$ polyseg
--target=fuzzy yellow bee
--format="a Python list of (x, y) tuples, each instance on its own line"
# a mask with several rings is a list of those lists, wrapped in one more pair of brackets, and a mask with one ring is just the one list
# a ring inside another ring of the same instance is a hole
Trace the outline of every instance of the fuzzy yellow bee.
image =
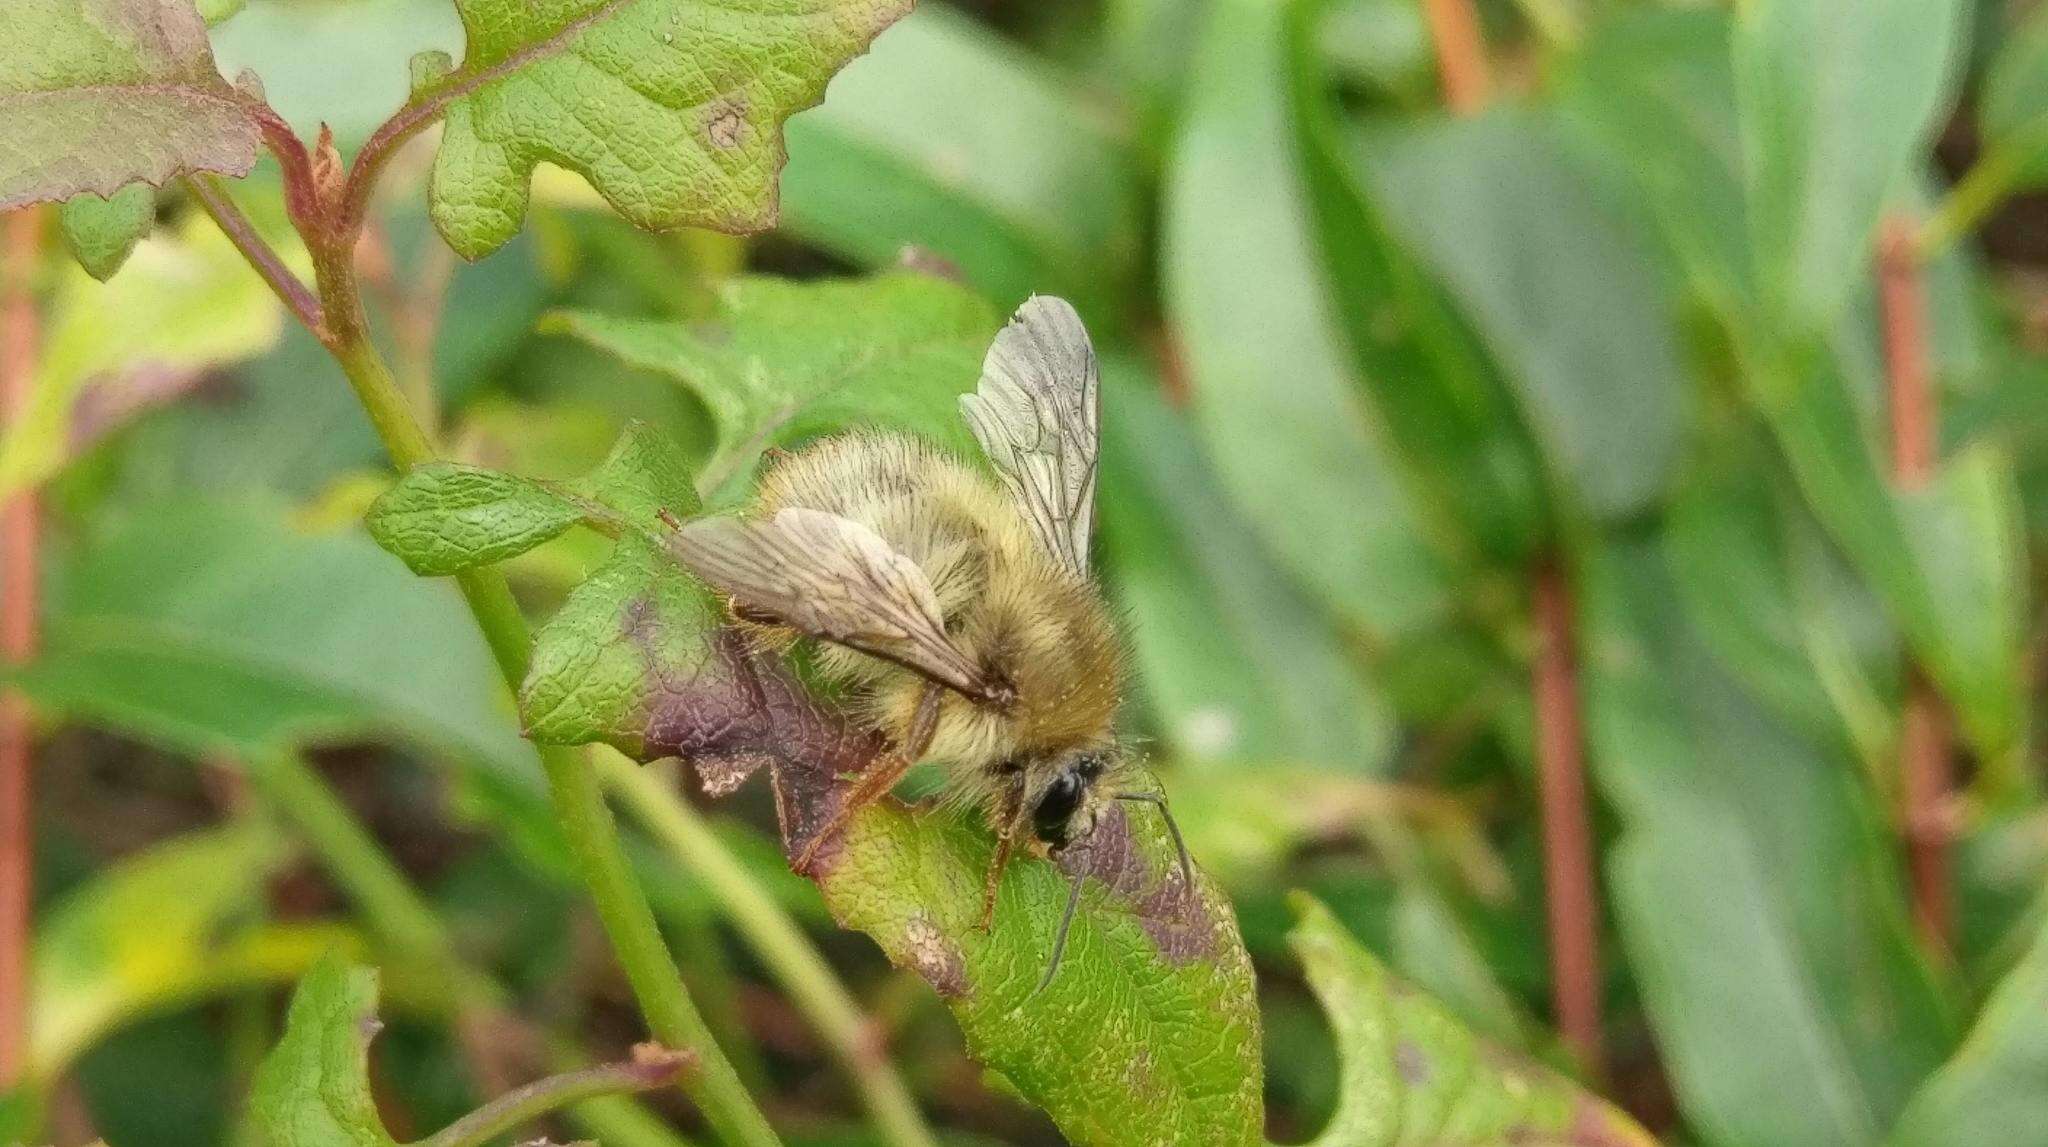
[[(705, 518), (681, 526), (671, 547), (684, 566), (732, 600), (735, 615), (776, 648), (806, 637), (820, 640), (817, 667), (849, 697), (852, 716), (888, 737), (895, 748), (858, 777), (839, 809), (795, 860), (801, 872), (861, 808), (887, 794), (914, 762), (930, 758), (946, 767), (948, 799), (983, 808), (999, 843), (985, 881), (984, 928), (992, 918), (1000, 873), (1020, 843), (1032, 838), (1050, 852), (1087, 837), (1110, 800), (1163, 801), (1150, 789), (1128, 788), (1139, 769), (1118, 740), (1116, 726), (1126, 659), (1121, 635), (1090, 569), (1099, 429), (1099, 379), (1095, 354), (1079, 315), (1064, 300), (1040, 296), (1028, 300), (992, 342), (976, 392), (960, 398), (961, 411), (999, 479), (921, 439), (897, 433), (858, 431), (821, 440), (779, 460), (763, 478), (755, 503), (743, 516)], [(1077, 880), (1052, 955), (1054, 970), (1081, 889)]]

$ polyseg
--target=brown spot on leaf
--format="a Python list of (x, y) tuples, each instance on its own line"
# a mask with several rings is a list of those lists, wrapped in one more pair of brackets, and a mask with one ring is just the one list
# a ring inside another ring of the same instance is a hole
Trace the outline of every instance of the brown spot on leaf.
[[(658, 682), (651, 699), (642, 757), (680, 756), (696, 770), (707, 792), (716, 797), (733, 791), (763, 766), (770, 766), (786, 853), (797, 854), (836, 808), (843, 788), (837, 778), (862, 771), (883, 749), (883, 740), (812, 699), (772, 654), (754, 648), (745, 636), (728, 628), (713, 643), (712, 662), (684, 680)], [(623, 619), (628, 634), (642, 641), (652, 613), (636, 604)], [(836, 846), (828, 844), (815, 859), (818, 873), (828, 872), (836, 858)]]
[(968, 990), (961, 953), (932, 920), (920, 913), (913, 915), (906, 921), (904, 929), (905, 961), (943, 997), (951, 999), (966, 995)]
[(745, 142), (748, 130), (746, 119), (747, 103), (743, 96), (733, 95), (714, 100), (704, 111), (704, 129), (706, 137), (713, 146), (721, 150), (734, 150)]
[(1089, 835), (1059, 853), (1058, 864), (1069, 878), (1086, 877), (1101, 881), (1134, 917), (1169, 963), (1182, 965), (1214, 957), (1218, 952), (1216, 923), (1198, 895), (1188, 887), (1170, 855), (1158, 869), (1140, 852), (1132, 836), (1127, 811), (1119, 806), (1107, 810)]
[(1406, 1039), (1399, 1041), (1395, 1050), (1395, 1066), (1402, 1080), (1411, 1087), (1419, 1087), (1425, 1085), (1431, 1077), (1431, 1066), (1427, 1054), (1413, 1042)]

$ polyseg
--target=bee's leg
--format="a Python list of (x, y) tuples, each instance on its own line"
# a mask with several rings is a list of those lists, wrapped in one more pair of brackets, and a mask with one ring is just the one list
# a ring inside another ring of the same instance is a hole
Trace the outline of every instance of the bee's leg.
[(810, 874), (817, 853), (826, 842), (839, 834), (860, 810), (887, 795), (924, 753), (935, 734), (942, 698), (942, 686), (927, 683), (921, 694), (904, 742), (894, 751), (879, 757), (856, 778), (831, 817), (810, 838), (793, 862), (792, 869), (801, 874)]
[(1023, 778), (1019, 774), (1004, 795), (999, 810), (997, 845), (985, 876), (983, 907), (980, 929), (985, 933), (991, 930), (1001, 875), (1024, 832), (1024, 819), (1021, 814), (1024, 787)]

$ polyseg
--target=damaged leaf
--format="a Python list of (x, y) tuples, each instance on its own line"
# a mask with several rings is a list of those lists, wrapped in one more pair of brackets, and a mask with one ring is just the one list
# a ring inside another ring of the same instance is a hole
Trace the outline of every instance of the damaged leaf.
[(709, 408), (717, 431), (717, 448), (697, 485), (713, 502), (740, 489), (763, 452), (855, 425), (883, 426), (916, 433), (972, 460), (981, 456), (957, 410), (956, 397), (973, 389), (1000, 317), (980, 297), (956, 284), (914, 271), (897, 270), (862, 279), (797, 284), (764, 278), (738, 280), (722, 290), (718, 315), (704, 324), (622, 318), (587, 312), (565, 312), (548, 319), (544, 328), (576, 337), (633, 365), (665, 374), (695, 392)]
[(828, 79), (910, 6), (909, 0), (789, 0), (773, 5), (726, 5), (697, 0), (576, 0), (544, 6), (456, 0), (467, 37), (466, 57), (458, 70), (439, 52), (416, 58), (414, 104), (446, 100), (446, 123), (430, 189), (430, 215), (446, 241), (466, 258), (481, 258), (514, 237), (524, 220), (532, 171), (542, 160), (579, 171), (627, 220), (651, 230), (696, 225), (739, 233), (764, 229), (776, 221), (776, 179), (785, 159), (781, 125), (792, 114), (820, 102)]
[(0, 211), (91, 193), (107, 198), (137, 180), (156, 186), (194, 171), (244, 176), (254, 164), (260, 135), (253, 111), (261, 101), (229, 84), (216, 70), (202, 18), (190, 0), (12, 0), (0, 6), (0, 121), (8, 125), (0, 147)]
[(1337, 1112), (1312, 1147), (1463, 1147), (1535, 1143), (1572, 1147), (1653, 1147), (1655, 1141), (1625, 1115), (1555, 1072), (1482, 1043), (1439, 1003), (1398, 981), (1316, 899), (1297, 892), (1293, 900), (1298, 922), (1288, 938), (1333, 1026), (1339, 1051), (1341, 1081)]

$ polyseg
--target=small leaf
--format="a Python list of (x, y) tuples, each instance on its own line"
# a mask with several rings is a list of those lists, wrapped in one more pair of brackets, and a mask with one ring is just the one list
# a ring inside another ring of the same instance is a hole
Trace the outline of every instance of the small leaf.
[(791, 114), (818, 103), (832, 74), (910, 7), (906, 0), (793, 0), (771, 6), (726, 6), (703, 0), (577, 0), (545, 7), (456, 0), (469, 40), (462, 68), (438, 76), (422, 66), (415, 98), (446, 97), (446, 123), (430, 189), (430, 213), (441, 234), (461, 255), (479, 259), (512, 238), (523, 222), (533, 167), (544, 160), (577, 170), (629, 221), (651, 230), (693, 225), (737, 232), (762, 230), (775, 222), (775, 180), (783, 162), (782, 124)]
[(971, 460), (982, 458), (958, 411), (956, 397), (975, 388), (986, 349), (1001, 323), (991, 308), (966, 288), (920, 273), (894, 270), (865, 279), (798, 284), (763, 278), (738, 280), (723, 291), (719, 313), (706, 324), (628, 319), (578, 312), (555, 315), (544, 328), (581, 338), (637, 366), (661, 372), (690, 387), (709, 406), (717, 432), (717, 448), (698, 485), (714, 503), (740, 492), (763, 452), (857, 425), (880, 426), (919, 434)]
[(562, 534), (580, 521), (612, 533), (631, 528), (657, 537), (666, 531), (661, 512), (687, 517), (698, 505), (677, 447), (644, 423), (629, 423), (610, 455), (593, 473), (574, 483), (542, 482), (460, 463), (436, 462), (415, 467), (374, 503), (365, 519), (370, 534), (384, 549), (403, 560), (414, 573), (426, 576), (443, 575), (508, 560)]
[(178, 176), (200, 171), (244, 176), (254, 164), (260, 133), (250, 110), (259, 101), (229, 85), (216, 71), (202, 20), (190, 0), (11, 0), (0, 7), (0, 120), (8, 124), (7, 140), (0, 147), (0, 211), (91, 192), (107, 198), (137, 180), (158, 187)]
[(788, 125), (790, 162), (782, 177), (783, 228), (865, 266), (888, 267), (908, 246), (929, 252), (958, 268), (965, 280), (1007, 308), (1034, 292), (1056, 294), (1074, 303), (1091, 322), (1113, 315), (1142, 258), (1140, 193), (1131, 155), (1110, 122), (1090, 114), (1084, 94), (1063, 76), (963, 15), (928, 3), (909, 15), (833, 81), (829, 101)]
[(64, 240), (82, 267), (94, 278), (103, 281), (111, 277), (126, 260), (137, 243), (148, 234), (155, 221), (155, 198), (147, 184), (133, 183), (107, 198), (88, 193), (64, 202), (60, 214)]
[(1879, 211), (1907, 177), (1950, 99), (1963, 21), (1961, 0), (1758, 0), (1738, 6), (1733, 56), (1751, 223), (1752, 253), (1776, 322), (1791, 335), (1812, 334), (1829, 330), (1867, 267)]
[(459, 463), (435, 462), (414, 468), (373, 506), (364, 523), (379, 545), (405, 562), (414, 573), (426, 576), (444, 575), (509, 559), (557, 536), (582, 519), (582, 509), (536, 482)]
[(1390, 640), (1422, 630), (1446, 608), (1446, 577), (1390, 460), (1370, 431), (1324, 289), (1317, 241), (1290, 128), (1284, 5), (1267, 0), (1222, 0), (1212, 3), (1185, 114), (1166, 175), (1162, 267), (1167, 308), (1189, 366), (1191, 413), (1224, 488), (1283, 566), (1347, 624), (1377, 639)]
[(379, 1120), (368, 1077), (368, 1043), (381, 1024), (376, 1018), (377, 974), (373, 969), (349, 966), (332, 955), (314, 966), (294, 992), (283, 1036), (259, 1066), (252, 1087), (251, 1110), (271, 1143), (277, 1147), (397, 1147)]
[(1988, 67), (1979, 103), (1978, 122), (1987, 148), (2007, 153), (2022, 173), (2020, 178), (2026, 186), (2048, 181), (2048, 10), (2036, 7), (2025, 23), (2010, 36)]
[(1482, 1043), (1439, 1003), (1398, 981), (1316, 899), (1297, 891), (1291, 898), (1298, 921), (1288, 937), (1335, 1032), (1340, 1062), (1339, 1108), (1311, 1147), (1483, 1147), (1538, 1142), (1570, 1147), (1654, 1147), (1655, 1141), (1625, 1115), (1555, 1072)]

